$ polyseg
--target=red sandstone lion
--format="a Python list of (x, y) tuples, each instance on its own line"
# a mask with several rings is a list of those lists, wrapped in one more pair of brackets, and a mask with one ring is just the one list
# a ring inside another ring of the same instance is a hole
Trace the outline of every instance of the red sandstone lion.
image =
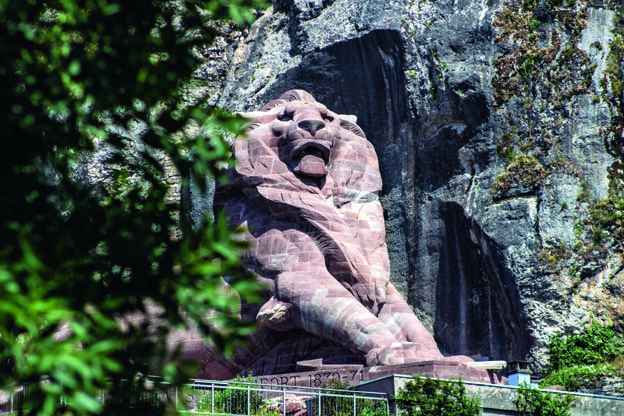
[[(434, 340), (389, 280), (389, 266), (382, 209), (377, 196), (382, 187), (376, 154), (353, 116), (334, 114), (305, 91), (292, 90), (264, 106), (260, 111), (245, 114), (250, 120), (247, 138), (238, 138), (234, 144), (236, 167), (231, 173), (231, 184), (217, 190), (216, 205), (225, 210), (231, 223), (246, 227), (251, 247), (246, 256), (247, 265), (269, 289), (266, 302), (257, 312), (256, 319), (266, 330), (283, 331), (298, 328), (342, 345), (363, 357), (368, 365), (395, 364), (442, 358)], [(261, 345), (253, 345), (259, 351), (263, 349)]]

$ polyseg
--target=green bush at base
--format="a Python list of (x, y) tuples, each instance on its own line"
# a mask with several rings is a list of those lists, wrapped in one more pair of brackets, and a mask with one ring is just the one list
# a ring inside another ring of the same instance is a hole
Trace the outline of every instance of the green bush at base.
[(397, 407), (411, 416), (428, 416), (432, 415), (441, 416), (472, 416), (480, 414), (480, 403), (478, 399), (467, 396), (464, 385), (462, 381), (434, 379), (426, 377), (415, 376), (413, 380), (409, 381), (400, 389), (396, 399)]
[(522, 385), (518, 390), (518, 397), (513, 401), (516, 408), (521, 416), (571, 416), (569, 410), (575, 406), (575, 400), (572, 396), (546, 392), (530, 387), (526, 385)]

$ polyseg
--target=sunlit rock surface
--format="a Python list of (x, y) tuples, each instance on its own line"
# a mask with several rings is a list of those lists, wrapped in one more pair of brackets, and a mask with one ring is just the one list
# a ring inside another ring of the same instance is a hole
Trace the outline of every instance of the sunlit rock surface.
[[(547, 365), (545, 346), (553, 332), (578, 328), (593, 318), (620, 321), (624, 310), (622, 262), (616, 244), (607, 237), (600, 243), (593, 240), (592, 206), (609, 195), (609, 171), (619, 156), (605, 147), (605, 131), (616, 124), (618, 110), (606, 72), (610, 61), (610, 41), (621, 31), (612, 1), (593, 6), (578, 0), (574, 6), (526, 11), (519, 0), (398, 1), (379, 0), (279, 1), (262, 14), (240, 42), (222, 55), (228, 64), (222, 90), (211, 98), (214, 103), (234, 111), (251, 111), (290, 89), (304, 89), (337, 113), (355, 114), (378, 155), (383, 187), (381, 194), (393, 285), (406, 297), (418, 317), (433, 334), (442, 352), (509, 360), (530, 358), (535, 370)], [(303, 338), (293, 344), (313, 351), (319, 340)], [(190, 206), (201, 206), (199, 197)]]

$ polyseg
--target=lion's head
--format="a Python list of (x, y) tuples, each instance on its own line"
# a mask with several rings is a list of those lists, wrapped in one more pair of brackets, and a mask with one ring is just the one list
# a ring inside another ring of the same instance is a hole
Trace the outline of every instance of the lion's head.
[(283, 94), (279, 99), (269, 102), (258, 111), (244, 114), (251, 121), (247, 128), (248, 138), (237, 140), (235, 147), (238, 174), (250, 180), (254, 187), (259, 184), (269, 185), (273, 183), (289, 183), (296, 188), (313, 187), (323, 189), (325, 194), (330, 188), (333, 196), (337, 192), (346, 196), (350, 193), (376, 193), (380, 191), (381, 185), (377, 159), (373, 147), (366, 139), (364, 132), (357, 125), (355, 116), (336, 114), (314, 99), (309, 93), (301, 90), (292, 90)]

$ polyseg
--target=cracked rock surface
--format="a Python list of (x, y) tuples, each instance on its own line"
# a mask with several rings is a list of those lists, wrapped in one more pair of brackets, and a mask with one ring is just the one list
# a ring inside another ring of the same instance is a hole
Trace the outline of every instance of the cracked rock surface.
[[(610, 100), (611, 84), (601, 81), (608, 66), (610, 42), (618, 32), (615, 8), (608, 0), (595, 7), (579, 1), (574, 10), (543, 10), (531, 29), (508, 23), (504, 16), (510, 9), (513, 16), (528, 16), (529, 28), (535, 13), (521, 12), (522, 2), (493, 0), (413, 1), (376, 0), (282, 0), (273, 2), (227, 56), (228, 69), (211, 101), (232, 111), (251, 111), (291, 89), (304, 89), (337, 113), (354, 114), (378, 154), (383, 184), (381, 202), (384, 210), (392, 280), (436, 339), (442, 353), (511, 361), (529, 358), (535, 371), (547, 365), (546, 344), (554, 332), (577, 329), (594, 318), (621, 321), (624, 310), (622, 261), (615, 243), (591, 241), (592, 206), (609, 195), (609, 171), (618, 157), (605, 148), (604, 129), (613, 124), (618, 111)], [(529, 50), (541, 62), (527, 61)], [(308, 339), (300, 344), (319, 343)]]

